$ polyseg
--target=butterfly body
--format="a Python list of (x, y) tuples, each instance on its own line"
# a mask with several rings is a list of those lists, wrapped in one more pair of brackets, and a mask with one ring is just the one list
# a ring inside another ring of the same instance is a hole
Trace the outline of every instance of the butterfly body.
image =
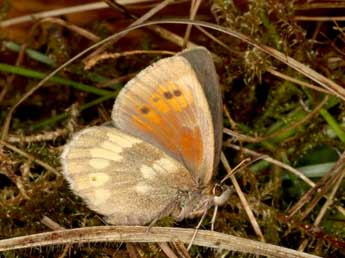
[[(213, 205), (216, 199), (207, 192), (214, 170), (218, 164), (221, 140), (221, 135), (215, 135), (221, 131), (221, 102), (219, 86), (213, 63), (208, 51), (202, 47), (182, 52), (175, 56), (158, 61), (141, 72), (125, 86), (118, 96), (113, 108), (112, 117), (114, 127), (99, 126), (81, 130), (66, 146), (62, 155), (63, 170), (72, 190), (84, 200), (92, 210), (106, 216), (109, 224), (124, 225), (141, 225), (171, 214), (177, 221), (187, 217), (191, 217)], [(210, 100), (218, 103), (209, 104)]]

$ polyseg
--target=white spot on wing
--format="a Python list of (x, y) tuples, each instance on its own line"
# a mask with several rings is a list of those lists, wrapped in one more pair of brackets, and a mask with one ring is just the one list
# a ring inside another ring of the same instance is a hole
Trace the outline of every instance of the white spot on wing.
[(119, 161), (122, 160), (122, 157), (115, 152), (101, 148), (99, 148), (95, 147), (95, 148), (90, 149), (90, 154), (92, 158), (102, 158), (115, 161)]
[(134, 144), (142, 142), (140, 140), (125, 134), (118, 134), (108, 133), (107, 135), (111, 141), (121, 146), (122, 147), (132, 147)]
[(146, 179), (152, 179), (156, 176), (156, 172), (153, 168), (146, 165), (142, 165), (140, 169), (140, 173), (141, 172), (143, 177)]
[(105, 149), (110, 150), (115, 153), (119, 153), (123, 150), (124, 149), (122, 148), (126, 146), (122, 146), (112, 142), (113, 141), (108, 140), (103, 142), (100, 145), (101, 147)]
[(92, 173), (88, 175), (92, 186), (95, 187), (99, 187), (103, 185), (107, 182), (108, 182), (110, 178), (108, 174), (104, 173)]
[(165, 158), (163, 158), (158, 160), (153, 163), (153, 168), (156, 170), (161, 171), (163, 170), (169, 172), (175, 172), (178, 168), (178, 164), (174, 160)]
[(107, 168), (110, 164), (110, 161), (105, 159), (93, 158), (88, 161), (90, 162), (88, 162), (91, 167), (98, 170), (99, 169), (103, 169)]
[(153, 188), (148, 185), (143, 183), (138, 183), (135, 187), (135, 191), (139, 194), (148, 194), (152, 191), (150, 190)]

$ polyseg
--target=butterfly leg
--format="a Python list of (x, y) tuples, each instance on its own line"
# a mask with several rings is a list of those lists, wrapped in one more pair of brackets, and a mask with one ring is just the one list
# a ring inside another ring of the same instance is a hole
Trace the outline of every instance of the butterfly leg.
[(189, 251), (193, 243), (199, 228), (200, 228), (201, 225), (207, 214), (207, 209), (205, 209), (203, 214), (197, 226), (198, 227), (196, 227), (191, 240), (187, 248), (188, 252)]
[(176, 200), (172, 201), (165, 207), (163, 211), (158, 214), (152, 221), (149, 225), (147, 231), (148, 232), (150, 231), (152, 227), (156, 224), (158, 220), (164, 217), (171, 215), (176, 208), (177, 206)]
[(211, 221), (211, 231), (214, 231), (214, 226), (215, 222), (218, 209), (218, 205), (215, 205), (214, 208), (214, 210)]

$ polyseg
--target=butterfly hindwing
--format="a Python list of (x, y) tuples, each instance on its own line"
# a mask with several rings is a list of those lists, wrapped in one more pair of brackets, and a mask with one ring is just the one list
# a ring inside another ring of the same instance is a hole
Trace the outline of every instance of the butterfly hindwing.
[(74, 136), (70, 143), (66, 146), (62, 155), (62, 163), (64, 167), (64, 173), (73, 191), (83, 199), (91, 209), (107, 217), (107, 221), (112, 224), (123, 225), (129, 225), (144, 224), (158, 218), (162, 215), (169, 215), (171, 204), (178, 203), (179, 191), (191, 191), (196, 188), (196, 184), (187, 169), (178, 162), (151, 144), (122, 132), (113, 127), (99, 126), (83, 130)]
[[(156, 146), (183, 164), (190, 172), (195, 180), (203, 185), (207, 185), (211, 178), (216, 161), (215, 152), (215, 145), (219, 146), (218, 139), (215, 144), (214, 125), (206, 96), (200, 80), (201, 76), (195, 72), (187, 57), (180, 55), (171, 57), (162, 59), (140, 72), (135, 78), (128, 82), (117, 97), (112, 114), (115, 126)], [(203, 59), (211, 58), (206, 49), (201, 49), (208, 54), (199, 57)], [(212, 78), (212, 83), (216, 84), (216, 78)], [(214, 90), (219, 92), (218, 85)]]

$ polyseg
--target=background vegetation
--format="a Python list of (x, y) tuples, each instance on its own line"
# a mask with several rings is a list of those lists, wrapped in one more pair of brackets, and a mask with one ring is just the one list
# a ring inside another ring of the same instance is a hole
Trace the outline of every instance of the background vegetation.
[[(223, 92), (225, 113), (224, 154), (232, 167), (249, 157), (256, 160), (236, 172), (235, 177), (255, 218), (250, 219), (237, 194), (233, 195), (225, 206), (219, 209), (215, 225), (217, 231), (300, 250), (324, 257), (345, 257), (345, 202), (344, 189), (345, 111), (344, 98), (345, 37), (343, 25), (345, 5), (343, 1), (254, 1), (248, 0), (172, 1), (159, 11), (156, 5), (162, 1), (150, 1), (120, 6), (105, 0), (112, 7), (55, 16), (22, 23), (6, 24), (6, 20), (14, 17), (84, 4), (88, 1), (54, 1), (32, 0), (28, 1), (4, 0), (1, 5), (0, 16), (4, 22), (0, 22), (0, 123), (2, 132), (0, 146), (0, 239), (54, 230), (50, 223), (41, 222), (45, 215), (62, 227), (69, 228), (103, 225), (101, 217), (90, 210), (69, 189), (60, 172), (59, 156), (63, 145), (74, 132), (91, 125), (98, 125), (110, 120), (110, 112), (116, 95), (126, 82), (147, 65), (183, 48), (187, 43), (205, 46), (213, 53)], [(89, 70), (85, 69), (87, 55), (74, 62), (35, 91), (38, 81), (81, 51), (102, 39), (124, 29), (150, 10), (158, 11), (149, 19), (193, 18), (213, 23), (243, 34), (262, 45), (271, 47), (313, 69), (314, 81), (284, 63), (244, 42), (242, 38), (235, 38), (218, 31), (193, 27), (189, 36), (185, 36), (186, 26), (173, 24), (147, 27), (132, 31), (115, 42), (97, 50), (90, 59), (95, 62)], [(133, 257), (133, 249), (137, 257), (164, 256), (160, 248), (153, 244), (127, 245), (89, 244), (80, 246), (54, 247), (4, 252), (0, 257), (79, 257)], [(242, 257), (239, 253), (214, 252), (210, 249), (193, 247), (190, 252), (192, 257)], [(173, 224), (180, 227), (195, 227), (199, 222), (195, 219)], [(222, 165), (215, 180), (219, 182), (227, 173)], [(335, 87), (323, 87), (328, 85), (318, 73), (335, 82)], [(208, 228), (213, 212), (209, 213), (201, 228)], [(19, 102), (23, 96), (32, 93), (24, 102)], [(100, 56), (106, 51), (109, 56)]]

